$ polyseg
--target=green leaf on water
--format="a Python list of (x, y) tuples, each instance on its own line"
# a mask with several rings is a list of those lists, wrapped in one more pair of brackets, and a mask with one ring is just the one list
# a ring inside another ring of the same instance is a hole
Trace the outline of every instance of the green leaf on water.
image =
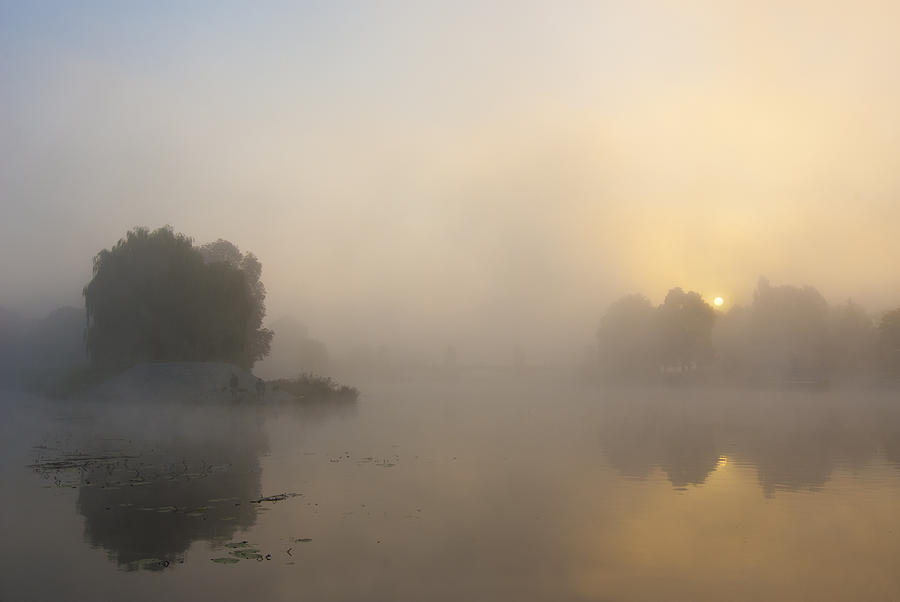
[(234, 564), (240, 562), (240, 560), (236, 558), (224, 557), (220, 557), (218, 558), (214, 558), (210, 559), (212, 562), (220, 564)]

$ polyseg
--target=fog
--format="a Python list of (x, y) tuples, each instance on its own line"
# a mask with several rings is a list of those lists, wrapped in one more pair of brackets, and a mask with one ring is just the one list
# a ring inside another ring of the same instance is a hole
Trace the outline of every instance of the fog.
[(0, 599), (385, 600), (900, 600), (900, 404), (900, 201), (900, 3), (876, 0), (723, 2), (719, 0), (270, 2), (0, 2), (0, 529), (11, 543), (0, 548)]
[(852, 298), (875, 314), (900, 304), (900, 275), (896, 272), (900, 141), (900, 43), (895, 30), (900, 10), (891, 2), (658, 2), (625, 3), (309, 3), (156, 5), (139, 9), (101, 2), (70, 5), (4, 3), (0, 10), (0, 200), (3, 206), (0, 306), (37, 318), (62, 305), (82, 306), (81, 289), (91, 278), (91, 258), (134, 226), (170, 225), (201, 243), (224, 238), (259, 256), (268, 293), (267, 323), (290, 317), (335, 351), (384, 346), (393, 354), (431, 354), (437, 362), (450, 345), (467, 361), (509, 362), (518, 346), (532, 362), (571, 361), (592, 341), (598, 321), (613, 299), (639, 291), (658, 304), (673, 286), (747, 305), (759, 275), (778, 283), (815, 286), (832, 303)]

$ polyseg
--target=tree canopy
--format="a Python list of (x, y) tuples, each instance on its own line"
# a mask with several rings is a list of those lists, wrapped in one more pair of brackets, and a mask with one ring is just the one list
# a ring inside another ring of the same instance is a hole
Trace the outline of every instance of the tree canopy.
[(274, 333), (270, 330), (262, 327), (262, 323), (265, 316), (265, 306), (266, 290), (264, 285), (261, 281), (262, 265), (252, 252), (243, 253), (232, 243), (227, 240), (219, 239), (214, 242), (205, 244), (200, 249), (200, 253), (208, 264), (222, 263), (241, 270), (245, 277), (250, 297), (252, 302), (250, 319), (247, 324), (248, 347), (247, 352), (251, 365), (269, 354)]
[(884, 314), (878, 326), (879, 336), (879, 353), (883, 369), (895, 380), (900, 379), (900, 307)]
[(94, 259), (92, 279), (84, 288), (87, 323), (85, 342), (89, 358), (95, 368), (106, 369), (124, 368), (143, 361), (224, 361), (248, 368), (268, 353), (273, 333), (260, 327), (265, 311), (265, 289), (260, 281), (261, 265), (252, 254), (243, 255), (234, 245), (221, 240), (201, 249), (196, 248), (189, 237), (175, 232), (168, 226), (153, 231), (136, 227), (110, 249), (101, 250)]
[(597, 333), (601, 365), (606, 377), (613, 379), (632, 379), (645, 377), (656, 372), (657, 347), (657, 334), (655, 326), (655, 309), (647, 298), (640, 294), (626, 295), (612, 304), (600, 323)]
[(659, 317), (660, 353), (663, 364), (683, 368), (696, 366), (700, 362), (710, 359), (712, 354), (711, 335), (716, 316), (714, 309), (704, 301), (701, 295), (693, 291), (685, 293), (679, 286), (669, 291), (659, 309)]
[(655, 309), (647, 298), (639, 294), (628, 295), (613, 303), (601, 321), (597, 334), (599, 346), (601, 368), (607, 378), (622, 380), (643, 380), (657, 374), (663, 368), (675, 368), (681, 371), (695, 370), (701, 363), (709, 360), (712, 356), (710, 338), (717, 313), (695, 291), (686, 292), (676, 287), (669, 291), (663, 304)]
[(773, 285), (765, 278), (759, 278), (751, 305), (733, 307), (725, 314), (708, 305), (698, 293), (672, 288), (662, 304), (655, 308), (641, 295), (628, 295), (613, 303), (602, 319), (597, 333), (600, 371), (609, 379), (645, 380), (657, 374), (705, 372), (705, 376), (753, 384), (782, 383), (819, 385), (835, 381), (851, 382), (900, 381), (900, 308), (886, 312), (877, 324), (865, 309), (851, 300), (832, 307), (815, 288), (809, 286)]

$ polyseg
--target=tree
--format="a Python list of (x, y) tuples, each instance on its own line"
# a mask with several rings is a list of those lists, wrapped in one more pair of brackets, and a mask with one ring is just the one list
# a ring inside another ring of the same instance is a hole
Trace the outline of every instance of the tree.
[(270, 354), (257, 367), (258, 373), (265, 377), (276, 377), (295, 376), (299, 373), (327, 373), (331, 365), (329, 354), (327, 348), (324, 343), (309, 336), (308, 327), (287, 316), (273, 322), (272, 327), (279, 334), (272, 342)]
[(261, 269), (257, 260), (251, 267), (256, 280), (251, 279), (246, 271), (226, 261), (205, 262), (203, 255), (186, 235), (174, 233), (169, 226), (152, 231), (136, 227), (110, 249), (101, 250), (94, 259), (92, 279), (84, 289), (87, 323), (85, 338), (88, 355), (93, 366), (99, 369), (121, 369), (143, 361), (226, 361), (249, 369), (268, 349), (272, 334), (256, 326), (264, 313), (264, 289), (258, 279)]
[(751, 348), (748, 344), (748, 340), (752, 331), (751, 324), (751, 312), (749, 308), (739, 305), (735, 305), (728, 311), (717, 316), (712, 335), (712, 345), (717, 361), (717, 368), (723, 376), (733, 379), (743, 380), (748, 376), (747, 368), (751, 363)]
[(790, 380), (819, 379), (829, 372), (829, 307), (823, 296), (814, 287), (772, 286), (766, 278), (760, 278), (751, 308), (751, 337), (756, 375), (769, 379), (780, 380), (786, 378)]
[(656, 350), (655, 344), (657, 339), (654, 308), (645, 296), (638, 294), (632, 294), (621, 298), (612, 304), (602, 319), (597, 332), (600, 367), (606, 377), (615, 380), (632, 380), (646, 378), (655, 373), (657, 365)]
[(701, 363), (712, 358), (711, 334), (716, 318), (715, 310), (705, 302), (700, 294), (692, 291), (685, 293), (679, 286), (669, 291), (658, 311), (660, 355), (663, 364), (670, 366), (678, 366), (682, 371), (695, 368)]
[(830, 309), (828, 330), (829, 332), (828, 365), (835, 377), (845, 379), (863, 376), (875, 358), (876, 331), (871, 317), (862, 306), (849, 299), (846, 303)]
[(219, 239), (214, 242), (205, 244), (200, 248), (200, 252), (207, 264), (223, 263), (240, 270), (244, 273), (250, 296), (252, 300), (252, 314), (247, 326), (247, 339), (249, 343), (247, 351), (247, 359), (250, 365), (268, 355), (271, 349), (272, 340), (274, 335), (273, 331), (262, 327), (262, 323), (265, 316), (265, 307), (266, 289), (260, 279), (262, 271), (261, 264), (253, 253), (242, 253), (236, 245), (227, 240)]
[(881, 319), (878, 326), (878, 337), (879, 339), (878, 350), (882, 366), (890, 378), (900, 378), (900, 307), (884, 314)]

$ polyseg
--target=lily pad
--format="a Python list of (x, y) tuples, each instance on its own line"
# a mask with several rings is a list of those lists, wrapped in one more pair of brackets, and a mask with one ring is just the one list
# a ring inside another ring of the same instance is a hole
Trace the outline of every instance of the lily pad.
[(250, 546), (250, 544), (246, 541), (242, 541), (240, 542), (233, 542), (225, 544), (225, 547), (230, 548), (246, 548)]
[(218, 558), (214, 558), (210, 559), (212, 562), (220, 564), (234, 564), (240, 562), (240, 560), (236, 558), (224, 557), (220, 557)]
[(231, 552), (232, 555), (236, 557), (241, 559), (254, 560), (262, 560), (262, 556), (257, 549), (236, 549)]
[(302, 543), (307, 543), (312, 541), (312, 539), (310, 538), (299, 538), (295, 540), (295, 542)]

